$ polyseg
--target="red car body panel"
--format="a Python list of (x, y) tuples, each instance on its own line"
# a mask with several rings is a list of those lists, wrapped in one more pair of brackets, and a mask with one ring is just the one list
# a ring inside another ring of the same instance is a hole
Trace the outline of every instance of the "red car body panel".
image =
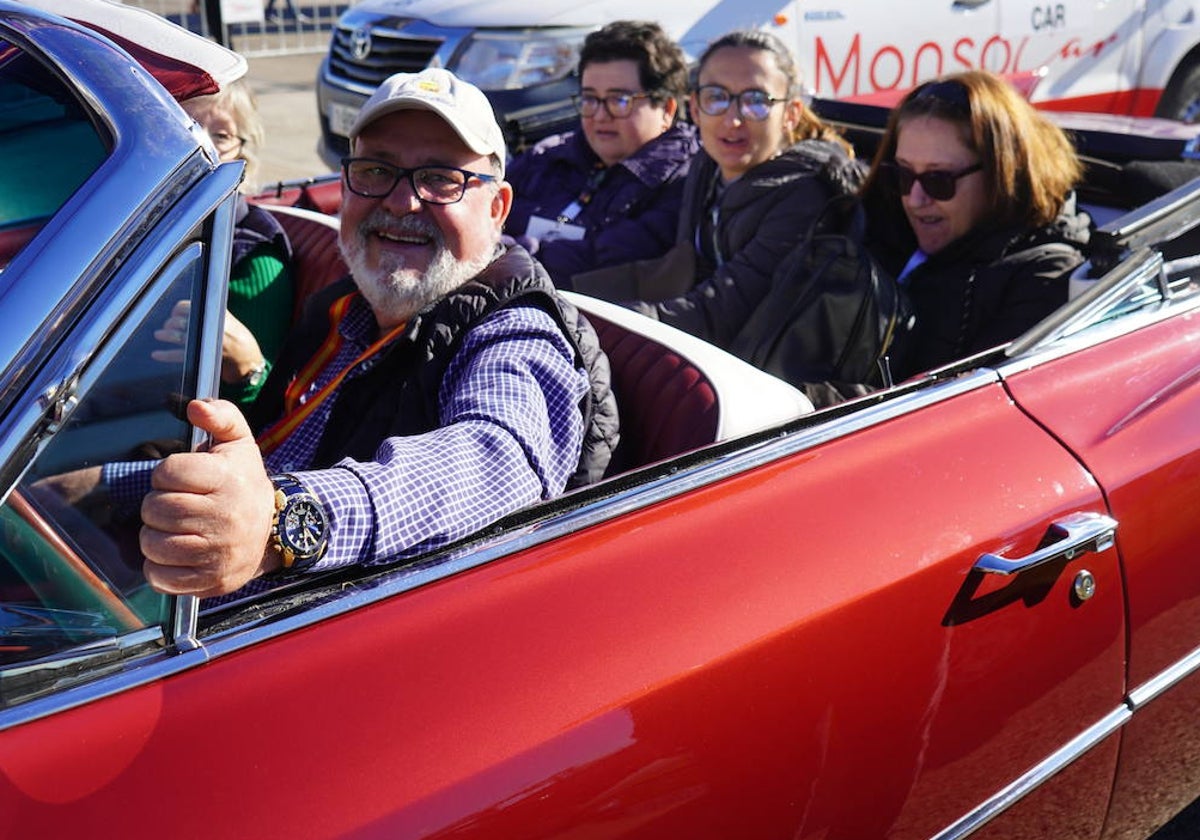
[[(776, 837), (784, 825), (793, 837), (928, 837), (989, 797), (1121, 703), (1125, 635), (1121, 576), (1114, 551), (1087, 556), (1099, 593), (1082, 605), (1071, 597), (1071, 565), (1004, 580), (970, 571), (982, 551), (1031, 552), (1057, 517), (1079, 510), (1104, 510), (1097, 486), (1069, 453), (1017, 410), (995, 382), (639, 511), (215, 661), (164, 681), (24, 726), (0, 739), (0, 809), (19, 836), (54, 836), (81, 830), (150, 786), (164, 790), (158, 775), (181, 752), (189, 756), (176, 792), (125, 811), (124, 837), (153, 836), (167, 820), (178, 836), (479, 836)], [(1096, 749), (1088, 785), (1046, 788), (1082, 811), (1105, 799), (1116, 755)]]
[[(1093, 237), (1084, 293), (1013, 343), (828, 411), (774, 415), (691, 451), (516, 513), (472, 538), (403, 567), (338, 570), (212, 610), (148, 591), (131, 557), (113, 555), (106, 521), (67, 517), (35, 495), (37, 478), (141, 448), (164, 415), (180, 448), (196, 444), (192, 430), (160, 404), (213, 391), (240, 165), (219, 165), (179, 108), (146, 76), (125, 53), (57, 20), (0, 0), (0, 29), (33, 61), (7, 66), (38, 130), (61, 103), (66, 139), (110, 122), (117, 149), (76, 193), (64, 190), (34, 236), (0, 237), (16, 254), (6, 268), (0, 464), (4, 471), (0, 669), (0, 837), (84, 837), (689, 838), (1112, 840), (1147, 836), (1200, 793), (1200, 564), (1196, 563), (1200, 472), (1200, 186), (1188, 186), (1126, 214), (1122, 161), (1179, 161), (1195, 130), (1172, 124), (1079, 127), (1077, 134), (1100, 175), (1079, 196), (1112, 217)], [(143, 376), (149, 337), (182, 296), (203, 307), (195, 360), (176, 374)], [(1018, 558), (1052, 546), (1062, 523), (1080, 513), (1115, 519), (1094, 543), (1008, 577), (979, 570), (982, 555)], [(340, 187), (335, 175), (277, 188), (262, 201), (336, 209)], [(848, 135), (875, 136), (883, 120), (847, 121)], [(33, 142), (49, 164), (64, 158), (54, 146)], [(135, 523), (117, 523), (117, 537), (137, 536)]]
[[(1200, 550), (1193, 535), (1200, 508), (1200, 455), (1195, 446), (1200, 423), (1200, 357), (1182, 350), (1200, 342), (1200, 312), (1174, 317), (1106, 342), (1102, 347), (1043, 364), (1008, 380), (1015, 399), (1077, 454), (1105, 490), (1113, 516), (1118, 520), (1117, 542), (1123, 560), (1129, 602), (1130, 646), (1128, 658), (1129, 690), (1134, 694), (1193, 652), (1200, 634)], [(1189, 792), (1200, 782), (1200, 736), (1195, 729), (1195, 711), (1200, 701), (1200, 682), (1195, 677), (1174, 686), (1169, 694), (1149, 700), (1125, 730), (1111, 836), (1143, 836), (1192, 800)], [(1174, 775), (1168, 796), (1154, 780), (1165, 769)], [(1102, 400), (1079, 400), (1084, 393), (1112, 395)]]

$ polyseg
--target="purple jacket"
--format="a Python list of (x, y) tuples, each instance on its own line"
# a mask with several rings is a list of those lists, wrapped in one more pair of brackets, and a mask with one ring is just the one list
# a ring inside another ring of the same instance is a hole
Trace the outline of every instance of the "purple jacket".
[[(625, 160), (607, 169), (591, 200), (585, 204), (573, 223), (587, 229), (583, 240), (558, 240), (527, 243), (559, 288), (571, 288), (570, 278), (578, 272), (660, 256), (674, 244), (682, 200), (683, 183), (691, 160), (699, 148), (695, 128), (689, 124), (678, 123)], [(581, 130), (547, 138), (511, 161), (506, 178), (513, 185), (515, 196), (505, 232), (514, 237), (524, 236), (531, 215), (554, 219), (582, 194), (601, 166)]]

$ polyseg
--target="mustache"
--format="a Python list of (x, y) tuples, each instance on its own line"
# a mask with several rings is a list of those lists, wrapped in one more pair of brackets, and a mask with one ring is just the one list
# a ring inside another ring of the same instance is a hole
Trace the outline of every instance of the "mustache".
[(440, 247), (444, 242), (440, 229), (431, 221), (416, 215), (395, 216), (380, 208), (375, 208), (362, 222), (359, 227), (359, 236), (364, 239), (372, 233), (381, 233), (393, 236), (412, 234), (428, 236)]

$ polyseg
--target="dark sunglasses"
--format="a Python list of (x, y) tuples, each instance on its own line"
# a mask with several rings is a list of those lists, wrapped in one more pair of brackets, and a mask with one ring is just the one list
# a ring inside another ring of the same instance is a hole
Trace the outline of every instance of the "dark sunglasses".
[(881, 169), (886, 173), (891, 185), (902, 197), (910, 193), (915, 182), (919, 182), (924, 192), (932, 199), (939, 201), (948, 201), (955, 197), (958, 179), (983, 169), (982, 163), (978, 163), (957, 171), (931, 170), (919, 173), (905, 166), (891, 162), (881, 163)]

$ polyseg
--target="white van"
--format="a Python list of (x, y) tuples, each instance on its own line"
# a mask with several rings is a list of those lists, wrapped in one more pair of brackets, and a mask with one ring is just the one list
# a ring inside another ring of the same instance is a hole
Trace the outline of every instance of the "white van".
[(982, 66), (1008, 75), (1042, 108), (1188, 119), (1200, 114), (1200, 29), (1193, 0), (794, 0), (660, 0), (654, 4), (625, 0), (365, 0), (347, 10), (339, 20), (318, 76), (317, 92), (326, 158), (332, 162), (347, 151), (346, 133), (359, 107), (382, 80), (395, 71), (415, 71), (431, 64), (446, 67), (483, 88), (492, 102), (514, 150), (576, 123), (570, 95), (577, 92), (576, 61), (580, 44), (590, 30), (617, 19), (656, 19), (695, 58), (709, 41), (734, 28), (757, 27), (773, 31), (792, 47), (810, 89), (820, 97), (881, 98), (942, 73)]

